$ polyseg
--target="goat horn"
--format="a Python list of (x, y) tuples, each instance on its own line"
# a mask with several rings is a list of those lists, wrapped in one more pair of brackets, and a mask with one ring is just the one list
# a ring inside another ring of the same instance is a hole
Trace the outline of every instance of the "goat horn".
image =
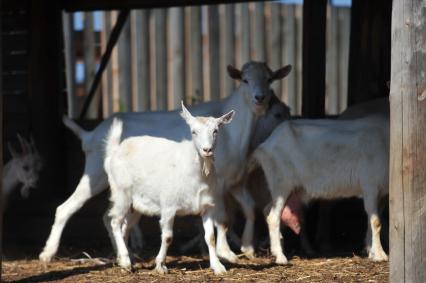
[(20, 134), (17, 134), (18, 139), (24, 155), (25, 154), (26, 154), (30, 152), (31, 151), (28, 143), (26, 140), (24, 140)]

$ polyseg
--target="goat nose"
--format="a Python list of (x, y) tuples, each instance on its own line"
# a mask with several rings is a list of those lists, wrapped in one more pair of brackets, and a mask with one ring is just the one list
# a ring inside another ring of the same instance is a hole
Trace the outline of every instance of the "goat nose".
[(203, 148), (203, 151), (207, 153), (210, 153), (212, 150), (212, 148)]
[(266, 96), (260, 95), (256, 95), (255, 98), (257, 101), (262, 102), (265, 97)]

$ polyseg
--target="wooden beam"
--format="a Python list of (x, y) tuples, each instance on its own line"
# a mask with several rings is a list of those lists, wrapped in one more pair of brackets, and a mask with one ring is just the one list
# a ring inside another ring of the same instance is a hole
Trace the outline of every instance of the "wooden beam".
[(172, 62), (172, 79), (173, 105), (173, 109), (181, 109), (181, 101), (185, 99), (185, 73), (184, 62), (185, 58), (184, 29), (184, 12), (183, 8), (179, 7), (177, 8), (172, 8), (169, 10), (170, 14), (169, 23), (169, 31), (171, 48)]
[(326, 28), (326, 16), (327, 0), (305, 0), (303, 6), (303, 61), (302, 74), (303, 78), (302, 85), (302, 114), (304, 117), (313, 118), (323, 117), (325, 113), (324, 104), (325, 106), (325, 72), (326, 64), (325, 60)]
[(236, 67), (240, 68), (246, 63), (250, 60), (251, 56), (250, 55), (250, 15), (248, 3), (244, 3), (239, 5), (240, 11), (240, 29), (239, 33), (241, 38), (240, 41), (240, 65)]
[(155, 88), (157, 99), (157, 110), (167, 110), (167, 54), (166, 41), (167, 43), (166, 34), (166, 9), (159, 9), (154, 11), (155, 21)]
[(223, 97), (230, 95), (234, 88), (234, 80), (230, 78), (225, 70), (227, 65), (235, 66), (235, 41), (234, 37), (235, 33), (235, 12), (234, 5), (224, 5), (224, 15), (223, 26), (222, 30), (224, 34), (222, 39), (221, 50), (223, 50), (223, 63), (220, 70), (220, 74), (222, 75), (223, 88), (221, 92)]
[(145, 10), (141, 10), (139, 11), (133, 11), (131, 16), (132, 50), (133, 63), (132, 65), (133, 91), (134, 111), (145, 111), (150, 109), (150, 77), (149, 66), (150, 62), (149, 53), (149, 11)]
[(254, 59), (260, 61), (266, 61), (265, 50), (265, 24), (264, 7), (264, 3), (256, 3), (255, 5), (254, 18), (254, 35), (253, 39), (254, 51)]
[[(93, 0), (89, 1), (85, 0), (62, 0), (60, 3), (63, 9), (70, 11), (104, 10), (129, 9), (141, 9), (162, 8), (175, 7), (192, 6), (209, 5), (228, 4), (233, 3), (248, 2), (244, 0), (206, 0), (202, 1), (196, 0), (142, 0)], [(263, 2), (268, 0), (251, 0), (250, 2)]]
[(191, 97), (191, 102), (194, 103), (200, 102), (204, 100), (203, 89), (203, 64), (202, 41), (202, 28), (201, 26), (202, 22), (201, 11), (201, 7), (191, 7), (190, 11), (191, 17), (190, 21), (191, 29), (191, 42), (190, 47), (191, 53), (190, 57), (191, 65), (191, 89), (190, 93)]
[(210, 74), (209, 78), (210, 92), (210, 100), (218, 100), (220, 97), (220, 91), (219, 60), (219, 15), (218, 6), (214, 5), (208, 7), (208, 25), (209, 33), (208, 37), (209, 45), (209, 67)]
[(75, 61), (74, 37), (73, 27), (74, 25), (73, 14), (62, 12), (63, 26), (63, 32), (64, 48), (66, 68), (66, 75), (67, 97), (68, 115), (70, 118), (74, 118), (78, 117), (78, 111), (76, 102), (75, 83)]
[(425, 40), (426, 28), (426, 1), (395, 0), (393, 1), (392, 20), (391, 87), (390, 100), (391, 120), (390, 153), (390, 195), (389, 199), (390, 211), (390, 282), (426, 282), (426, 270), (425, 266), (426, 250), (426, 177), (426, 113), (426, 78), (424, 74), (426, 67), (426, 44)]
[[(1, 93), (0, 98), (0, 176), (3, 176), (3, 93)], [(2, 182), (0, 182), (0, 255), (3, 255), (3, 213), (4, 209), (3, 204), (3, 191)], [(3, 74), (3, 55), (0, 55), (0, 74)], [(3, 256), (0, 256), (0, 282), (2, 275), (2, 260)], [(3, 91), (3, 82), (2, 80), (4, 76), (0, 75), (0, 91)], [(2, 43), (2, 36), (0, 36), (0, 54), (3, 54)], [(2, 21), (0, 21), (0, 31), (3, 31)]]

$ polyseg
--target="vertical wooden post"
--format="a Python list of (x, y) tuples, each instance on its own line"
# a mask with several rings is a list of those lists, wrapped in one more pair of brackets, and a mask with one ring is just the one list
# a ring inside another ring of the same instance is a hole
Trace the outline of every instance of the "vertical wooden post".
[[(282, 3), (269, 3), (271, 18), (271, 53), (270, 60), (269, 64), (273, 71), (281, 67), (282, 56), (281, 35), (282, 22), (281, 21), (281, 9)], [(280, 81), (276, 81), (272, 87), (277, 95), (281, 97), (281, 79)]]
[[(0, 176), (3, 176), (3, 86), (2, 75), (0, 75), (0, 92), (1, 90), (0, 97)], [(3, 255), (3, 213), (4, 209), (3, 204), (3, 191), (2, 182), (0, 182), (0, 255)], [(3, 61), (2, 59), (3, 55), (0, 55), (0, 74), (3, 74), (3, 64), (2, 66)], [(2, 256), (0, 256), (0, 282), (2, 275)], [(2, 46), (2, 36), (0, 36), (0, 54), (3, 54)], [(0, 21), (0, 31), (4, 30), (2, 26), (2, 21)]]
[(303, 63), (302, 72), (303, 76), (302, 99), (302, 115), (311, 118), (320, 117), (324, 116), (325, 94), (325, 37), (327, 0), (305, 0), (303, 6)]
[(191, 78), (192, 76), (191, 85), (191, 99), (193, 103), (203, 101), (203, 60), (202, 47), (201, 14), (201, 7), (191, 7), (190, 14), (191, 12), (191, 43), (190, 47), (191, 51)]
[(210, 74), (209, 78), (210, 92), (210, 100), (216, 100), (220, 98), (220, 90), (219, 61), (219, 13), (217, 5), (208, 6), (208, 13), (209, 45), (209, 56)]
[(426, 78), (424, 74), (426, 67), (426, 44), (425, 40), (426, 28), (426, 1), (394, 0), (392, 11), (392, 23), (391, 84), (390, 103), (391, 117), (390, 156), (390, 255), (390, 282), (426, 282), (426, 268), (425, 264), (426, 252), (426, 153)]
[(235, 43), (234, 39), (235, 29), (235, 20), (234, 22), (235, 14), (234, 5), (230, 4), (224, 5), (224, 19), (222, 29), (224, 34), (223, 39), (222, 49), (224, 54), (223, 59), (224, 57), (223, 64), (220, 70), (220, 74), (222, 74), (223, 90), (221, 91), (222, 97), (227, 96), (231, 93), (234, 88), (234, 80), (229, 77), (226, 71), (226, 66), (229, 65), (235, 66)]
[(248, 3), (241, 3), (243, 4), (239, 4), (240, 10), (240, 20), (241, 18), (240, 25), (241, 23), (240, 38), (241, 38), (240, 45), (241, 50), (240, 53), (240, 64), (239, 68), (250, 60), (250, 26), (250, 16)]
[(349, 52), (349, 47), (350, 27), (351, 17), (350, 8), (343, 8), (339, 8), (339, 33), (340, 37), (339, 44), (339, 74), (341, 74), (339, 81), (339, 86), (338, 90), (339, 94), (339, 113), (346, 109), (348, 104), (348, 78)]
[(130, 35), (131, 34), (130, 27), (130, 20), (127, 20), (124, 26), (121, 34), (117, 44), (118, 54), (119, 71), (118, 75), (119, 79), (119, 93), (120, 111), (132, 111), (132, 81), (131, 68), (132, 60), (131, 56)]
[(170, 8), (170, 18), (169, 25), (171, 50), (172, 58), (172, 82), (173, 104), (174, 109), (180, 108), (180, 104), (183, 99), (184, 101), (185, 83), (185, 73), (184, 62), (185, 58), (184, 45), (184, 12), (183, 8), (180, 7), (176, 8)]
[(147, 111), (150, 107), (150, 87), (149, 64), (150, 60), (149, 55), (149, 24), (148, 22), (149, 10), (134, 10), (131, 15), (132, 59), (133, 57), (132, 64), (133, 91), (134, 111)]
[(264, 61), (266, 60), (265, 51), (265, 26), (264, 7), (264, 3), (260, 2), (256, 3), (255, 4), (255, 15), (254, 20), (255, 24), (254, 35), (254, 47), (255, 59), (259, 61)]
[[(93, 12), (85, 12), (84, 16), (83, 45), (84, 55), (85, 83), (85, 93), (86, 97), (89, 92), (95, 76), (96, 70), (95, 45), (94, 22)], [(88, 109), (86, 117), (90, 119), (94, 119), (97, 118), (99, 102), (99, 91), (97, 91), (93, 98)]]
[[(107, 117), (113, 113), (113, 85), (112, 66), (114, 50), (112, 55), (111, 60), (106, 68), (105, 72), (102, 78), (102, 103), (103, 105), (102, 110), (103, 118)], [(107, 11), (103, 11), (103, 23), (101, 35), (101, 50), (102, 54), (105, 52), (107, 43), (111, 32), (111, 13)]]
[(65, 55), (66, 71), (67, 98), (68, 114), (69, 118), (74, 118), (78, 117), (79, 113), (76, 103), (75, 82), (75, 52), (73, 44), (74, 42), (74, 34), (73, 29), (74, 25), (73, 14), (64, 12), (62, 14), (63, 28), (64, 50)]
[(293, 66), (293, 70), (286, 80), (287, 82), (287, 103), (291, 110), (292, 115), (298, 114), (298, 105), (297, 101), (298, 99), (297, 76), (298, 72), (297, 63), (297, 43), (295, 5), (283, 5), (283, 10), (285, 22), (284, 31), (283, 37), (284, 41), (283, 45), (286, 52), (286, 64), (290, 64)]
[(156, 58), (155, 67), (155, 87), (157, 98), (157, 110), (167, 110), (167, 67), (166, 28), (166, 9), (156, 9), (154, 13), (155, 13), (155, 60)]
[(338, 90), (338, 86), (340, 78), (339, 67), (339, 29), (338, 8), (333, 6), (328, 6), (327, 10), (328, 10), (327, 37), (327, 54), (326, 58), (327, 62), (326, 83), (326, 110), (327, 114), (339, 114), (339, 108), (340, 102), (339, 100), (340, 96)]

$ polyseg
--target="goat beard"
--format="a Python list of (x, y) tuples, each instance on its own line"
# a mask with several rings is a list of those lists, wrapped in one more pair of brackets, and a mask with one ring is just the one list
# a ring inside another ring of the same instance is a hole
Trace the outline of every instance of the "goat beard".
[(201, 159), (203, 159), (202, 174), (207, 177), (209, 177), (210, 173), (213, 172), (214, 168), (214, 158), (213, 156), (211, 157), (205, 157)]

